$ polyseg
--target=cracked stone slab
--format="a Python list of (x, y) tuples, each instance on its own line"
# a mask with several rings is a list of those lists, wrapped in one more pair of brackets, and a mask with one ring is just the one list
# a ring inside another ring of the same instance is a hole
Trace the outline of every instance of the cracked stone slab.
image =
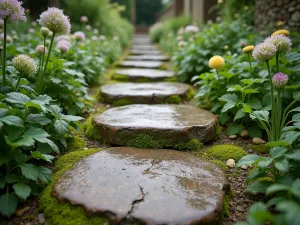
[(156, 69), (162, 66), (163, 64), (163, 62), (159, 61), (132, 61), (126, 60), (121, 62), (120, 61), (119, 66), (124, 67), (132, 67), (143, 68), (147, 68)]
[(130, 55), (132, 56), (128, 56), (127, 55), (126, 60), (134, 60), (151, 61), (168, 61), (169, 59), (169, 57), (162, 55)]
[(172, 78), (176, 76), (174, 72), (172, 71), (163, 70), (149, 69), (132, 68), (130, 69), (124, 69), (116, 70), (115, 74), (127, 76), (129, 81), (136, 81), (140, 79), (147, 79), (153, 81), (161, 81), (168, 78)]
[(133, 104), (158, 104), (167, 102), (168, 98), (175, 95), (179, 96), (183, 100), (187, 98), (187, 95), (191, 87), (191, 86), (186, 84), (173, 82), (160, 82), (156, 83), (127, 83), (111, 84), (103, 85), (100, 89), (101, 96), (104, 103), (112, 104), (116, 101), (123, 99), (129, 100)]
[(130, 52), (130, 54), (135, 55), (162, 55), (161, 51), (155, 50), (151, 50), (153, 51), (146, 50), (132, 49)]
[(111, 144), (126, 146), (130, 141), (135, 139), (138, 135), (147, 135), (155, 140), (164, 138), (172, 147), (183, 142), (187, 142), (192, 139), (196, 139), (202, 142), (206, 142), (211, 141), (215, 138), (218, 121), (217, 117), (208, 111), (191, 105), (150, 105), (134, 104), (110, 109), (99, 115), (94, 117), (93, 121), (99, 132), (102, 139)]
[(74, 205), (84, 206), (88, 215), (105, 215), (114, 223), (129, 222), (133, 224), (140, 222), (144, 224), (183, 224), (219, 224), (225, 195), (230, 187), (225, 174), (218, 166), (205, 160), (188, 153), (178, 151), (162, 149), (141, 149), (121, 147), (103, 150), (82, 159), (60, 177), (54, 186), (52, 192), (55, 197), (62, 201), (67, 201)]

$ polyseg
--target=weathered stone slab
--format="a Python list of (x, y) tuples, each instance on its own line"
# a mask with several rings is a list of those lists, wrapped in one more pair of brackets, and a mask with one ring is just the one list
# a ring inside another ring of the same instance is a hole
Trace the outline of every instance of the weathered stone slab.
[(160, 143), (164, 147), (168, 146), (172, 148), (178, 144), (185, 143), (193, 139), (196, 139), (201, 142), (207, 142), (213, 140), (216, 134), (216, 128), (218, 121), (216, 116), (209, 112), (200, 108), (189, 105), (145, 105), (137, 104), (113, 108), (108, 110), (98, 116), (94, 117), (93, 122), (99, 131), (99, 136), (106, 142), (117, 145), (128, 146), (137, 146), (132, 142), (135, 142), (138, 136), (143, 138), (146, 136)]
[(151, 40), (147, 37), (143, 36), (138, 36), (140, 37), (134, 37), (132, 41), (133, 43), (133, 45), (147, 45), (151, 44)]
[(126, 60), (121, 62), (120, 61), (119, 66), (124, 67), (130, 67), (145, 68), (149, 68), (156, 69), (162, 66), (163, 64), (163, 62), (157, 61), (130, 61)]
[(158, 50), (156, 46), (152, 45), (133, 45), (132, 50), (136, 50), (147, 51), (156, 51)]
[[(126, 79), (129, 81), (137, 81), (143, 79), (149, 80), (152, 81), (162, 81), (166, 79), (173, 78), (176, 76), (174, 72), (172, 71), (163, 70), (149, 69), (131, 68), (133, 69), (124, 69), (116, 70), (115, 74), (117, 75), (126, 76)], [(118, 79), (118, 77), (117, 76), (113, 76), (113, 79)]]
[(177, 103), (179, 103), (185, 100), (189, 97), (188, 94), (192, 86), (186, 84), (173, 82), (159, 82), (157, 83), (128, 83), (110, 84), (104, 85), (100, 88), (101, 98), (104, 103), (112, 104), (120, 100), (125, 100), (133, 104), (154, 104), (167, 103), (171, 101), (169, 97), (175, 96), (179, 99)]
[(126, 60), (134, 60), (151, 61), (168, 61), (169, 59), (169, 57), (168, 56), (160, 55), (130, 55), (132, 56), (128, 56), (127, 55)]
[(214, 164), (187, 153), (173, 150), (157, 149), (110, 148), (86, 157), (74, 165), (72, 169), (62, 175), (53, 188), (53, 194), (60, 200), (69, 202), (74, 205), (79, 205), (84, 207), (89, 215), (104, 215), (111, 219), (112, 224), (121, 224), (125, 222), (133, 224), (194, 224), (219, 224), (225, 195), (229, 188), (226, 176), (222, 170)]
[(130, 51), (130, 54), (135, 55), (162, 55), (161, 51), (155, 50), (150, 51), (148, 50), (137, 50), (139, 49), (135, 50), (134, 49)]

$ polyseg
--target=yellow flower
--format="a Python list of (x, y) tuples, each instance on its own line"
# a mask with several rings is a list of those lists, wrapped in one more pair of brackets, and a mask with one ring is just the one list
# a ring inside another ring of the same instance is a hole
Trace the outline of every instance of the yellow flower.
[(225, 63), (225, 61), (223, 57), (217, 55), (215, 56), (214, 56), (209, 59), (209, 63), (208, 63), (210, 68), (216, 69), (220, 69), (224, 67)]
[(252, 45), (250, 45), (245, 47), (241, 50), (245, 53), (249, 53), (253, 51), (254, 50), (254, 46)]
[(284, 29), (280, 29), (282, 30), (278, 30), (274, 32), (271, 36), (278, 35), (278, 34), (282, 34), (286, 36), (289, 36), (289, 31)]

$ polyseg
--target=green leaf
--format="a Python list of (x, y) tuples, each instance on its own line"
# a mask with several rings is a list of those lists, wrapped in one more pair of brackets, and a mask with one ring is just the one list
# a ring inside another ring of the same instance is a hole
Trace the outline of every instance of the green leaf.
[(268, 123), (269, 121), (269, 112), (267, 111), (253, 111), (250, 115), (251, 119), (258, 119), (262, 121), (264, 121)]
[(19, 177), (15, 174), (13, 173), (9, 173), (11, 174), (7, 174), (5, 177), (5, 181), (10, 184), (13, 183), (17, 182), (18, 180), (19, 182)]
[(289, 187), (283, 184), (274, 184), (272, 185), (266, 189), (266, 194), (268, 195), (273, 194), (280, 191), (285, 191), (289, 190)]
[(300, 180), (299, 178), (295, 180), (292, 185), (291, 190), (292, 194), (298, 198), (300, 199)]
[(241, 109), (239, 110), (238, 110), (235, 116), (233, 121), (235, 121), (242, 118), (246, 115), (244, 111)]
[(253, 137), (251, 138), (258, 137), (262, 137), (262, 130), (256, 126), (251, 126), (253, 127), (248, 127), (247, 130), (249, 134), (249, 137)]
[(287, 154), (286, 157), (293, 160), (300, 161), (300, 150), (299, 149), (294, 152), (290, 154)]
[(58, 106), (56, 105), (52, 105), (48, 107), (48, 111), (54, 116), (56, 117), (60, 117), (62, 115), (61, 111), (63, 110)]
[(235, 107), (235, 103), (231, 102), (227, 102), (224, 106), (221, 111), (221, 113), (225, 113), (226, 112), (230, 109), (234, 108)]
[(243, 165), (247, 165), (252, 164), (261, 158), (260, 156), (252, 154), (248, 154), (250, 155), (247, 155), (241, 158), (237, 164), (237, 167), (241, 167)]
[(33, 128), (29, 129), (29, 130), (25, 132), (23, 136), (25, 137), (29, 137), (37, 141), (42, 143), (46, 143), (46, 139), (49, 139), (47, 138), (51, 136), (47, 133), (47, 132), (40, 128)]
[(296, 131), (288, 131), (290, 132), (286, 132), (282, 134), (281, 139), (281, 140), (290, 144), (291, 146), (300, 136), (300, 132)]
[(225, 124), (229, 119), (228, 113), (223, 113), (219, 115), (219, 119), (221, 123), (221, 124)]
[(29, 196), (31, 192), (31, 188), (27, 184), (21, 183), (17, 183), (13, 185), (13, 188), (17, 196), (23, 199), (24, 200), (26, 200)]
[(54, 124), (54, 127), (57, 133), (62, 136), (66, 134), (68, 131), (68, 123), (66, 121), (62, 120), (56, 120)]
[(35, 123), (43, 125), (43, 126), (48, 124), (51, 123), (51, 120), (46, 117), (45, 115), (41, 114), (29, 114), (26, 119), (26, 122), (32, 123), (34, 124)]
[(4, 188), (6, 183), (4, 178), (0, 178), (0, 189)]
[(39, 167), (38, 168), (39, 174), (39, 178), (38, 176), (39, 180), (40, 180), (44, 183), (48, 184), (51, 180), (52, 171), (49, 169), (45, 167), (41, 166)]
[(270, 156), (275, 159), (279, 158), (285, 154), (285, 153), (289, 151), (288, 150), (287, 148), (279, 147), (274, 147), (276, 148), (272, 148), (270, 151)]
[(4, 215), (5, 216), (9, 217), (14, 214), (17, 208), (18, 200), (16, 196), (14, 194), (10, 193), (7, 193), (0, 196), (0, 214)]
[(250, 113), (248, 114), (252, 113), (252, 110), (250, 106), (246, 104), (243, 104), (243, 111), (246, 113)]
[(40, 175), (39, 168), (36, 166), (32, 164), (22, 164), (18, 166), (21, 168), (22, 175), (28, 179), (32, 180), (37, 181), (37, 180)]
[(227, 130), (227, 134), (230, 135), (237, 134), (241, 132), (241, 131), (245, 129), (245, 127), (241, 124), (233, 123), (229, 125)]
[(47, 161), (51, 163), (52, 161), (55, 157), (51, 155), (45, 154), (40, 153), (42, 152), (36, 151), (35, 152), (31, 152), (31, 156), (36, 159), (41, 159)]
[(281, 172), (288, 172), (289, 170), (289, 162), (285, 159), (282, 160), (275, 163), (275, 167)]
[(258, 166), (263, 169), (265, 169), (272, 163), (273, 159), (269, 157), (261, 157), (264, 159), (258, 162)]
[(233, 102), (233, 103), (237, 102), (238, 97), (237, 96), (236, 94), (226, 94), (222, 96), (218, 99), (221, 101), (229, 102)]
[(35, 102), (33, 101), (35, 100), (28, 102), (27, 101), (25, 105), (27, 109), (28, 108), (35, 108), (39, 110), (39, 111), (42, 110), (42, 106), (39, 104)]
[(249, 105), (252, 109), (258, 110), (262, 108), (262, 105), (260, 100), (256, 99), (251, 99), (245, 104)]
[(13, 104), (18, 104), (25, 105), (25, 103), (30, 101), (30, 98), (27, 96), (21, 93), (17, 92), (12, 92), (7, 94), (7, 98), (4, 99), (4, 100)]
[(0, 108), (0, 117), (1, 117), (5, 116), (8, 112), (9, 110), (4, 108)]
[(287, 142), (281, 141), (272, 141), (274, 142), (270, 142), (266, 143), (266, 146), (273, 147), (283, 146), (286, 147), (291, 145)]
[(251, 193), (255, 194), (260, 193), (264, 193), (268, 187), (272, 184), (274, 183), (270, 181), (263, 181), (261, 182), (254, 182), (249, 185), (248, 185), (246, 190)]
[(24, 125), (23, 120), (19, 117), (11, 115), (8, 116), (7, 116), (0, 118), (0, 120), (1, 122), (10, 126), (23, 127), (24, 127)]
[(285, 222), (282, 224), (295, 225), (299, 225), (299, 221), (300, 209), (299, 203), (298, 203), (294, 201), (281, 201), (283, 202), (279, 202), (276, 206), (276, 209), (284, 213), (283, 215), (285, 219)]

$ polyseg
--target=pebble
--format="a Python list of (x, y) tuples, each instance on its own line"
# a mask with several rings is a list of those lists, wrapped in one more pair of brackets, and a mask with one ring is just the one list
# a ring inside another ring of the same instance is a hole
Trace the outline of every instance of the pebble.
[(27, 206), (26, 207), (19, 209), (16, 210), (16, 214), (18, 217), (22, 216), (25, 212), (29, 210), (30, 208), (31, 207)]
[(242, 132), (241, 130), (240, 136), (243, 138), (248, 138), (249, 136), (249, 134), (247, 130), (243, 130)]
[(263, 139), (256, 137), (253, 138), (253, 143), (256, 144), (265, 144), (266, 143)]
[(39, 224), (44, 224), (46, 221), (45, 217), (43, 213), (39, 213), (41, 214), (38, 214), (38, 218)]
[(236, 139), (237, 137), (237, 135), (230, 135), (229, 138), (232, 139)]
[(226, 163), (227, 166), (231, 168), (234, 168), (235, 166), (235, 160), (233, 159), (228, 159)]
[(246, 165), (244, 165), (240, 167), (244, 170), (247, 170), (248, 168), (248, 166)]

